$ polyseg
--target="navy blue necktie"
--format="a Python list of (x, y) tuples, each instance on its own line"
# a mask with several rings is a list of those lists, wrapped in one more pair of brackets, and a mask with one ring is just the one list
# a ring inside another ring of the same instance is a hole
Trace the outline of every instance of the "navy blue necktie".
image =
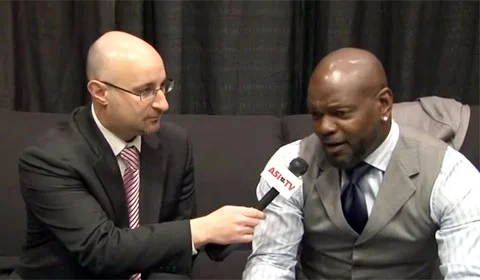
[(354, 167), (345, 171), (349, 181), (347, 185), (342, 193), (341, 197), (342, 205), (342, 209), (345, 217), (347, 221), (354, 230), (360, 235), (365, 226), (368, 219), (368, 215), (364, 193), (362, 191), (359, 185), (361, 178), (373, 167), (363, 161)]

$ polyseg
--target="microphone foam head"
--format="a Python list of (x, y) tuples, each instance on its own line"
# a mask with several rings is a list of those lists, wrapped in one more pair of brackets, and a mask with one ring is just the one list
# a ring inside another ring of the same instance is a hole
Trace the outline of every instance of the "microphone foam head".
[(309, 165), (308, 164), (303, 158), (297, 157), (291, 161), (288, 168), (293, 174), (297, 176), (297, 177), (302, 175), (305, 174), (308, 169)]

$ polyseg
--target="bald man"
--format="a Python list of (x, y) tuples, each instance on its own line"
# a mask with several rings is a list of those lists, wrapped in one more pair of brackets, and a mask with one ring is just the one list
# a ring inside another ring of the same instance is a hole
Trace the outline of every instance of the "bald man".
[[(313, 135), (281, 147), (269, 160), (287, 165), (294, 158), (300, 156), (308, 162), (309, 168), (303, 178), (302, 187), (288, 199), (278, 196), (265, 210), (266, 217), (255, 229), (252, 251), (243, 274), (243, 279), (429, 279), (440, 270), (446, 279), (480, 279), (480, 175), (476, 168), (461, 154), (441, 141), (407, 127), (398, 125), (392, 118), (393, 93), (389, 88), (383, 67), (374, 55), (362, 49), (343, 48), (329, 54), (318, 63), (311, 77), (308, 90), (308, 108), (312, 118)], [(257, 188), (257, 197), (262, 197), (271, 187), (261, 178)]]
[(69, 121), (51, 130), (33, 145), (26, 148), (20, 158), (19, 169), (20, 184), (27, 211), (27, 234), (21, 262), (11, 276), (27, 279), (112, 279), (185, 278), (190, 275), (194, 256), (203, 245), (209, 243), (229, 244), (251, 242), (254, 227), (263, 216), (263, 212), (247, 207), (226, 206), (206, 216), (195, 218), (194, 164), (190, 140), (184, 130), (174, 124), (161, 122), (161, 116), (169, 107), (167, 96), (175, 84), (168, 77), (161, 57), (153, 47), (139, 38), (123, 32), (113, 31), (102, 35), (90, 48), (87, 62), (88, 90), (91, 96), (91, 104), (74, 110)]

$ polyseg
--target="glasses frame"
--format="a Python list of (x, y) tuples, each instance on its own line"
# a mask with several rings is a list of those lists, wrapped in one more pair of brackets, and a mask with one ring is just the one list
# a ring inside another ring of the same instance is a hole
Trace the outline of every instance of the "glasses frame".
[(174, 87), (174, 80), (172, 79), (165, 79), (165, 80), (159, 88), (153, 90), (154, 92), (155, 93), (151, 95), (151, 97), (144, 98), (145, 95), (141, 93), (136, 92), (129, 90), (126, 89), (111, 83), (105, 81), (99, 80), (99, 82), (106, 84), (106, 85), (125, 92), (140, 97), (141, 100), (152, 100), (157, 96), (159, 91), (162, 91), (164, 94), (166, 98), (173, 89)]

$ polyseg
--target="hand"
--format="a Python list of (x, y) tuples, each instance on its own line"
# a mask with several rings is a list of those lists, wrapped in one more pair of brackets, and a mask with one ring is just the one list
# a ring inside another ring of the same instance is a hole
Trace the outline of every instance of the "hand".
[(191, 225), (192, 240), (196, 248), (198, 248), (207, 243), (227, 244), (240, 243), (247, 243), (252, 241), (253, 237), (254, 227), (258, 224), (261, 219), (264, 219), (264, 213), (254, 208), (238, 206), (224, 206), (205, 216), (190, 221)]

